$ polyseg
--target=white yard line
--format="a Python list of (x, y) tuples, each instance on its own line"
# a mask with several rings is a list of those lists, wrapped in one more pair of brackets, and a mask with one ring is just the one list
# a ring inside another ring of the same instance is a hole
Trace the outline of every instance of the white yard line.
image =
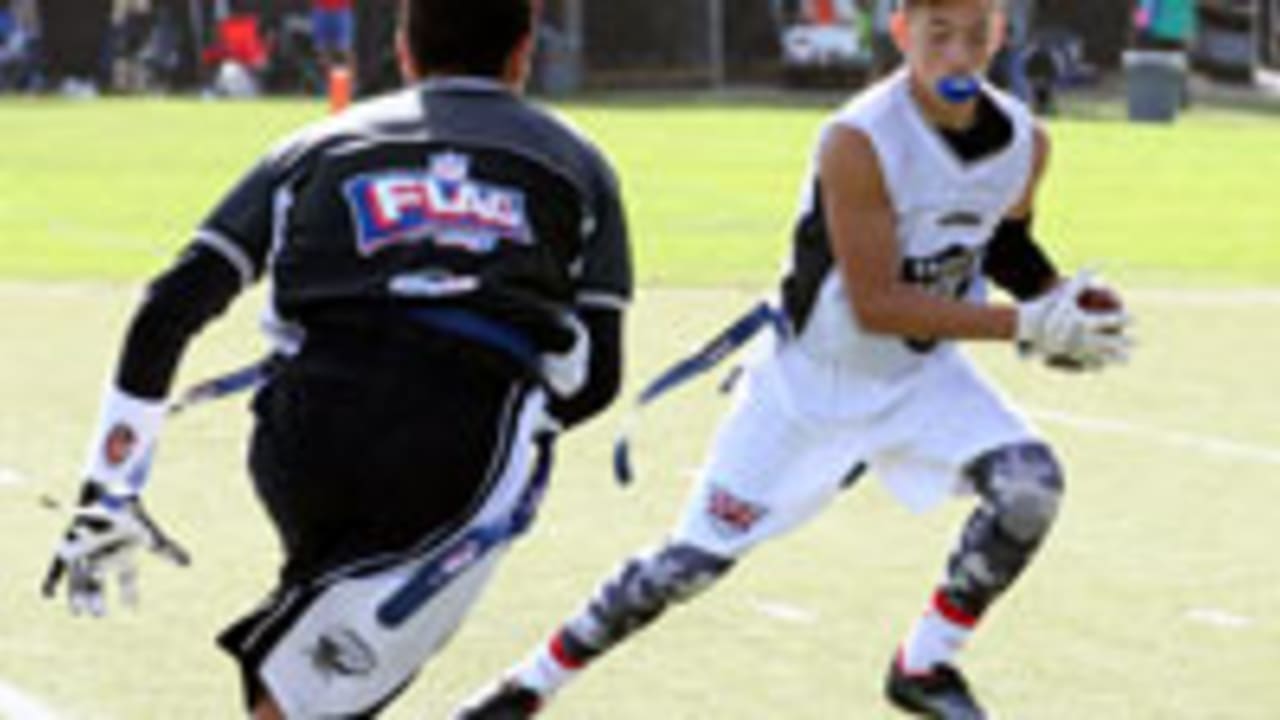
[(1263, 287), (1244, 287), (1213, 289), (1139, 287), (1123, 290), (1123, 295), (1141, 303), (1168, 306), (1238, 307), (1253, 306), (1269, 306), (1280, 305), (1280, 289)]
[(18, 471), (9, 467), (0, 466), (0, 488), (21, 485), (31, 482), (29, 478)]
[(1253, 445), (1211, 435), (1176, 431), (1110, 418), (1100, 418), (1077, 415), (1054, 410), (1030, 409), (1029, 414), (1036, 419), (1081, 430), (1130, 437), (1165, 445), (1191, 449), (1205, 454), (1280, 466), (1280, 448), (1261, 445)]
[(1194, 622), (1224, 629), (1236, 630), (1248, 628), (1254, 624), (1254, 620), (1248, 617), (1216, 608), (1195, 608), (1188, 610), (1185, 614), (1186, 619)]
[(0, 680), (0, 717), (16, 720), (59, 720), (63, 717), (42, 702), (7, 682)]
[(818, 619), (818, 614), (812, 610), (791, 604), (754, 597), (748, 597), (747, 602), (755, 611), (769, 618), (790, 624), (800, 624), (807, 625), (816, 623)]

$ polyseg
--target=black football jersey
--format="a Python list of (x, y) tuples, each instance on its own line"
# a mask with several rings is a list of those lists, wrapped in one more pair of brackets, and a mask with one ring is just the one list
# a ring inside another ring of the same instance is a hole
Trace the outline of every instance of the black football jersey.
[(523, 101), (498, 83), (473, 77), (433, 80), (365, 104), (294, 134), (265, 156), (204, 221), (194, 242), (217, 252), (235, 266), (246, 284), (265, 274), (271, 280), (272, 306), (286, 340), (302, 337), (310, 318), (354, 304), (448, 305), (477, 311), (523, 332), (540, 344), (564, 330), (557, 317), (574, 306), (623, 307), (632, 295), (632, 274), (626, 227), (615, 176), (601, 154), (565, 122)]

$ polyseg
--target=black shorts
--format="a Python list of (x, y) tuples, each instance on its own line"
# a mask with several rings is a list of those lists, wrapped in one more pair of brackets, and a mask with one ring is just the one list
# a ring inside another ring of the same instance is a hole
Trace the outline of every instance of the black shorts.
[(309, 338), (303, 354), (289, 361), (253, 401), (257, 421), (251, 444), (250, 465), (256, 490), (280, 537), (285, 555), (277, 590), (264, 605), (223, 632), (218, 642), (241, 662), (250, 704), (259, 691), (257, 669), (279, 640), (337, 578), (368, 575), (422, 553), (471, 522), (502, 479), (515, 442), (526, 441), (527, 429), (517, 428), (530, 394), (539, 393), (518, 366), (481, 348), (444, 337), (377, 337)]

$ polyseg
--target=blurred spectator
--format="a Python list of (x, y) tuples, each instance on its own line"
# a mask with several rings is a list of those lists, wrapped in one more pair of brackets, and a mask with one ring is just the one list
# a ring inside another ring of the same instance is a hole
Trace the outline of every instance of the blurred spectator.
[(354, 36), (352, 0), (312, 0), (312, 8), (311, 12), (314, 47), (323, 66), (329, 68), (341, 65), (350, 66), (351, 62)]
[(213, 90), (218, 94), (229, 97), (248, 97), (257, 95), (261, 87), (261, 80), (270, 59), (270, 50), (267, 40), (263, 35), (258, 15), (249, 13), (236, 13), (222, 18), (216, 25), (214, 41), (204, 49), (204, 63), (214, 70)]
[(394, 0), (362, 0), (355, 6), (356, 60), (356, 91), (358, 96), (366, 97), (384, 92), (397, 87), (402, 83), (394, 50), (394, 39), (398, 1)]
[(1035, 23), (1036, 0), (1006, 0), (1005, 7), (1006, 23), (1003, 44), (993, 61), (991, 70), (992, 80), (1025, 102), (1030, 102), (1032, 91), (1027, 75), (1026, 68), (1032, 35)]
[(33, 90), (39, 87), (39, 60), (37, 52), (37, 35), (30, 7), (21, 7), (22, 1), (0, 0), (0, 92)]
[(1186, 50), (1196, 30), (1196, 3), (1192, 0), (1139, 0), (1134, 12), (1135, 46), (1142, 49)]
[(145, 92), (149, 85), (147, 69), (144, 62), (143, 53), (150, 38), (153, 22), (151, 0), (115, 0), (112, 18), (112, 84), (115, 89), (125, 92)]
[(871, 52), (872, 58), (871, 73), (873, 78), (883, 77), (896, 68), (901, 61), (901, 54), (892, 36), (891, 26), (892, 18), (897, 6), (896, 0), (871, 0)]
[(298, 7), (289, 6), (281, 7), (273, 20), (264, 17), (264, 22), (269, 22), (267, 33), (270, 39), (270, 60), (264, 79), (264, 90), (273, 93), (292, 93), (323, 94), (326, 83), (326, 65), (315, 48), (312, 18), (310, 16), (310, 2), (304, 2)]
[(107, 56), (112, 0), (41, 0), (39, 6), (43, 49), (50, 83), (64, 94), (73, 97), (95, 97), (105, 75), (103, 61)]

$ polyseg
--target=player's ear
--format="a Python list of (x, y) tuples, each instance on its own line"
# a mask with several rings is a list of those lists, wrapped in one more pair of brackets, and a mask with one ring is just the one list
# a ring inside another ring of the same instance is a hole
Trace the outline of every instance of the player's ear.
[(534, 47), (534, 33), (531, 31), (519, 40), (508, 57), (504, 72), (503, 80), (510, 86), (522, 91), (530, 73)]
[(414, 83), (422, 78), (421, 69), (414, 58), (404, 31), (401, 29), (396, 31), (396, 51), (399, 68), (404, 81), (408, 83)]
[(890, 29), (891, 35), (899, 51), (905, 54), (908, 48), (909, 42), (909, 26), (906, 11), (900, 8), (894, 11), (890, 19)]
[(1004, 43), (1008, 25), (1006, 14), (1002, 11), (995, 11), (992, 16), (989, 40), (989, 52), (993, 53), (997, 51)]

